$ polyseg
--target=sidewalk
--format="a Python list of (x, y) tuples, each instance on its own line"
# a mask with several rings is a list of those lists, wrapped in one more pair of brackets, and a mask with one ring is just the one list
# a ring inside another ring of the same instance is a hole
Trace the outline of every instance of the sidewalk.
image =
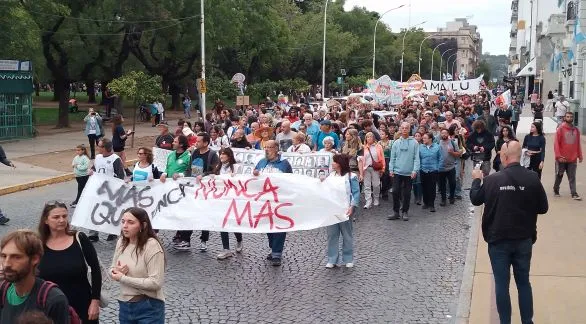
[[(567, 179), (565, 175), (560, 188), (561, 197), (557, 198), (553, 197), (554, 167), (552, 135), (547, 135), (546, 158), (542, 181), (548, 195), (549, 213), (538, 217), (538, 238), (533, 250), (530, 278), (533, 290), (535, 323), (584, 323), (586, 292), (586, 222), (586, 201), (575, 201), (571, 199)], [(458, 319), (461, 323), (487, 324), (499, 323), (495, 301), (493, 276), (487, 251), (487, 246), (479, 229), (473, 279), (472, 292), (469, 319)], [(586, 193), (586, 163), (579, 163), (576, 183), (578, 193), (585, 197)], [(511, 274), (512, 323), (520, 323), (516, 288), (513, 275)], [(586, 136), (582, 136), (582, 147), (585, 148)], [(480, 227), (480, 218), (477, 225)]]
[[(71, 162), (75, 154), (75, 147), (80, 144), (85, 144), (89, 151), (88, 139), (80, 128), (79, 132), (72, 132), (41, 136), (30, 139), (25, 139), (1, 143), (7, 156), (16, 165), (15, 169), (0, 165), (0, 195), (31, 188), (69, 180), (74, 178), (71, 172)], [(127, 139), (126, 148), (127, 161), (131, 160), (136, 158), (136, 150), (141, 146), (153, 147), (154, 139), (158, 134), (157, 128), (153, 128), (150, 123), (137, 123), (136, 128), (134, 148), (130, 147), (131, 139)], [(175, 130), (177, 119), (168, 120), (171, 132)], [(110, 124), (106, 124), (106, 132), (109, 132)], [(124, 125), (128, 130), (132, 125)]]

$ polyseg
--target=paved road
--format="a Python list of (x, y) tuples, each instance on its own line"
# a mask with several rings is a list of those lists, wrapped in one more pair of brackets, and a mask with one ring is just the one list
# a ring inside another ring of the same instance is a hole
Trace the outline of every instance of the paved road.
[[(453, 206), (439, 209), (434, 215), (413, 205), (410, 222), (385, 220), (392, 204), (385, 202), (376, 209), (361, 213), (355, 227), (355, 267), (351, 269), (341, 268), (325, 269), (325, 229), (288, 234), (282, 267), (272, 267), (264, 259), (268, 251), (265, 235), (244, 235), (245, 250), (240, 256), (224, 261), (217, 261), (214, 256), (222, 250), (219, 234), (212, 232), (207, 253), (191, 252), (174, 252), (169, 245), (171, 232), (163, 232), (168, 264), (165, 285), (167, 299), (166, 314), (168, 323), (447, 323), (454, 317), (468, 239), (469, 200), (465, 197)], [(70, 201), (75, 193), (75, 182), (68, 182), (0, 197), (0, 206), (12, 220), (9, 226), (0, 227), (0, 236), (15, 228), (36, 228), (42, 206), (45, 201), (55, 199)], [(109, 264), (115, 243), (102, 241), (95, 245), (104, 264)], [(102, 323), (117, 323), (117, 304), (113, 304), (101, 312)]]

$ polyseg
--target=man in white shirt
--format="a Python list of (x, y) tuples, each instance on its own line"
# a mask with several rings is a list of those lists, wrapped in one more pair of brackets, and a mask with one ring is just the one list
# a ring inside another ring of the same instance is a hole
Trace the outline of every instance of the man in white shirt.
[(564, 95), (560, 95), (558, 101), (555, 106), (555, 115), (559, 125), (560, 124), (562, 123), (565, 115), (569, 108), (569, 102), (566, 100)]

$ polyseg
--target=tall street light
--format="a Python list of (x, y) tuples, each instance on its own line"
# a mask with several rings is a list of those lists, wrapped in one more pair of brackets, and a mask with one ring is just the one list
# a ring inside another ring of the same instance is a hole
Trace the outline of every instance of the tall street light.
[(454, 77), (452, 77), (455, 82), (455, 70), (456, 72), (455, 68), (457, 61), (457, 56), (452, 65), (452, 76)]
[[(435, 47), (432, 52), (431, 64), (430, 73), (430, 80), (433, 80), (433, 69), (434, 53), (436, 49), (440, 46), (445, 44), (445, 42), (443, 42), (435, 46)], [(440, 74), (441, 72), (441, 67), (440, 69)]]
[(207, 91), (205, 71), (206, 73), (205, 58), (205, 30), (204, 7), (204, 0), (201, 0), (201, 8), (200, 6), (201, 14), (201, 36), (200, 34), (201, 42), (201, 69), (202, 67), (201, 74), (201, 79), (204, 86), (199, 89), (203, 88), (203, 91), (200, 91), (201, 99), (200, 105), (202, 116), (202, 121), (205, 117), (206, 113), (206, 93)]
[[(446, 63), (446, 79), (449, 72), (449, 61), (453, 56), (457, 55), (457, 52), (452, 54), (447, 58)], [(453, 75), (452, 78), (453, 80)]]
[[(323, 41), (323, 45), (322, 66), (322, 99), (325, 103), (325, 78), (326, 70), (325, 72), (326, 64), (326, 36), (327, 16), (327, 12), (328, 4), (330, 0), (325, 0), (324, 17), (324, 24)], [(335, 0), (330, 1), (335, 2)]]
[(404, 59), (405, 41), (406, 34), (412, 29), (415, 27), (423, 24), (427, 22), (425, 21), (424, 21), (409, 27), (411, 28), (405, 29), (405, 30), (402, 41), (402, 45), (401, 64), (401, 82), (403, 82), (403, 77)]
[(374, 37), (373, 44), (373, 60), (372, 77), (374, 80), (375, 76), (375, 70), (376, 50), (376, 33), (378, 24), (381, 20), (383, 17), (383, 16), (392, 11), (395, 10), (399, 9), (405, 6), (404, 4), (397, 7), (391, 9), (383, 13), (376, 22), (374, 30), (374, 34), (373, 39)]
[(448, 52), (453, 50), (453, 48), (451, 48), (446, 50), (441, 54), (440, 59), (440, 69), (439, 67), (440, 73), (440, 81), (442, 81), (441, 77), (443, 76), (441, 74), (443, 62), (443, 56)]
[(421, 65), (422, 57), (421, 59), (422, 46), (425, 40), (429, 39), (430, 38), (435, 35), (430, 35), (426, 37), (421, 41), (419, 49), (418, 62), (418, 74), (421, 75)]

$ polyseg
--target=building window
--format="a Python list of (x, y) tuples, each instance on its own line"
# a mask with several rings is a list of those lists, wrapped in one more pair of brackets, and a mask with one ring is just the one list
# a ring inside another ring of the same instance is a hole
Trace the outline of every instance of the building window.
[(569, 93), (568, 97), (572, 99), (574, 98), (574, 81), (570, 81), (569, 88)]
[(558, 94), (560, 94), (560, 96), (563, 92), (562, 93), (563, 88), (563, 84), (562, 81), (559, 81), (558, 84)]
[(574, 2), (575, 1), (568, 1), (567, 5), (567, 9), (566, 13), (567, 17), (565, 18), (569, 21), (570, 20), (575, 20), (576, 18), (576, 8)]

